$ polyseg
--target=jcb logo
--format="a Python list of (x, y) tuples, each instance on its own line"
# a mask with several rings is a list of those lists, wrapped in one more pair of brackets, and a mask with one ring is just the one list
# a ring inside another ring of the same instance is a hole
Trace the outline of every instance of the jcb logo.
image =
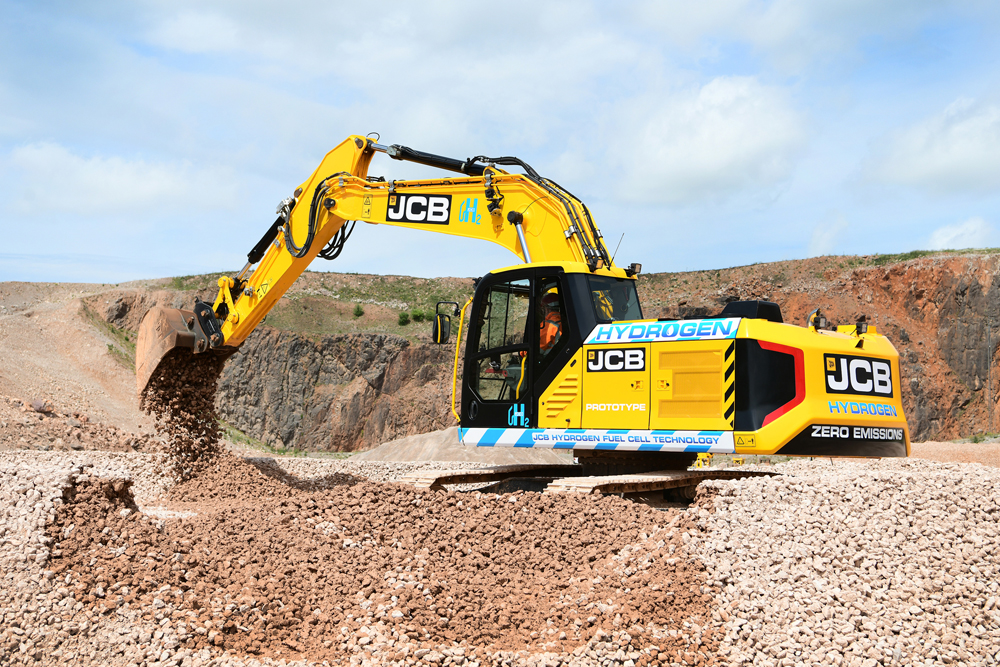
[(588, 351), (587, 369), (592, 372), (613, 371), (645, 371), (645, 348), (626, 348), (624, 349), (601, 349)]
[(390, 195), (386, 216), (386, 221), (448, 225), (450, 216), (451, 195), (408, 195)]
[(888, 396), (893, 396), (893, 384), (891, 366), (888, 360), (862, 357), (824, 354), (825, 366), (826, 388), (828, 393)]

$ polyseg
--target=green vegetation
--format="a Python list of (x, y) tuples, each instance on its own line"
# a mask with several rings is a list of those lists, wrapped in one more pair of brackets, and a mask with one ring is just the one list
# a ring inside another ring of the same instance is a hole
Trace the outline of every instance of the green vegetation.
[(986, 248), (976, 249), (970, 248), (968, 249), (926, 250), (913, 250), (905, 253), (885, 254), (879, 254), (849, 257), (840, 263), (840, 268), (856, 268), (870, 266), (886, 266), (919, 258), (931, 256), (954, 255), (966, 255), (995, 254), (1000, 252), (999, 248)]
[[(429, 279), (399, 276), (383, 276), (314, 272), (307, 271), (275, 306), (265, 320), (266, 324), (280, 330), (294, 332), (314, 338), (331, 335), (362, 333), (384, 333), (402, 336), (414, 343), (426, 340), (428, 331), (421, 327), (408, 326), (412, 322), (425, 322), (431, 317), (437, 301), (465, 302), (472, 292), (471, 280), (451, 278)], [(400, 311), (407, 312), (405, 323), (400, 319)]]
[(907, 261), (921, 257), (929, 256), (935, 254), (940, 254), (940, 251), (931, 251), (915, 250), (904, 253), (880, 255), (875, 255), (871, 263), (876, 266), (880, 266)]
[(224, 437), (232, 443), (275, 455), (302, 457), (307, 456), (304, 450), (295, 449), (289, 450), (282, 448), (276, 448), (252, 437), (247, 435), (240, 430), (229, 424), (223, 420), (219, 419), (218, 422), (223, 429)]
[(398, 319), (398, 323), (400, 326), (404, 326), (408, 325), (410, 321), (410, 317), (408, 313), (404, 311), (404, 312), (399, 313)]
[(124, 367), (135, 372), (135, 357), (136, 351), (135, 334), (124, 329), (118, 328), (106, 321), (91, 309), (86, 302), (83, 302), (83, 313), (86, 319), (96, 328), (113, 341), (107, 344), (109, 354)]
[(437, 301), (453, 301), (461, 304), (471, 295), (472, 287), (469, 281), (452, 278), (440, 278), (428, 279), (405, 276), (387, 276), (373, 275), (324, 273), (308, 271), (304, 274), (312, 285), (322, 285), (324, 289), (334, 292), (338, 300), (349, 302), (364, 302), (378, 304), (404, 303), (407, 309), (420, 309), (426, 312), (433, 311)]
[(170, 288), (178, 290), (193, 291), (200, 291), (208, 289), (217, 289), (219, 277), (223, 275), (230, 275), (236, 272), (219, 272), (215, 273), (176, 277), (172, 278), (170, 284)]

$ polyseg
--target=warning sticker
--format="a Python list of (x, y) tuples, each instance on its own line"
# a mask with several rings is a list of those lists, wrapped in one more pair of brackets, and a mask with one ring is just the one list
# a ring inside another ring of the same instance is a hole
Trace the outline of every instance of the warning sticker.
[(371, 218), (372, 197), (370, 195), (364, 197), (361, 215), (362, 218)]
[(740, 434), (736, 436), (735, 445), (736, 447), (751, 448), (755, 448), (755, 436), (752, 434)]

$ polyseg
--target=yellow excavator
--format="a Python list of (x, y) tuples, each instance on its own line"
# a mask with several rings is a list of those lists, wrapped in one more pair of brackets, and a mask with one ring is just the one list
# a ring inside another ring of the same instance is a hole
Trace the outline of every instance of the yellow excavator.
[[(464, 305), (440, 303), (432, 325), (434, 342), (445, 343), (457, 329), (452, 406), (466, 445), (569, 449), (581, 460), (614, 460), (634, 463), (633, 469), (657, 470), (687, 467), (699, 453), (869, 457), (908, 456), (910, 439), (901, 401), (898, 354), (891, 343), (866, 321), (832, 327), (817, 309), (804, 327), (784, 323), (778, 305), (763, 301), (735, 301), (715, 316), (696, 319), (644, 319), (635, 284), (642, 265), (615, 266), (588, 208), (564, 188), (515, 157), (452, 159), (353, 135), (327, 154), (313, 174), (279, 205), (276, 220), (250, 252), (245, 267), (235, 276), (221, 278), (215, 303), (196, 302), (192, 310), (153, 308), (141, 323), (137, 352), (137, 377), (140, 394), (163, 358), (175, 348), (189, 348), (191, 354), (230, 354), (239, 347), (314, 258), (336, 259), (359, 221), (488, 240), (509, 249), (522, 263), (490, 272), (476, 282), (474, 297)], [(378, 153), (456, 174), (427, 180), (388, 180), (368, 175), (371, 160)], [(466, 311), (470, 312), (461, 378), (456, 377)]]

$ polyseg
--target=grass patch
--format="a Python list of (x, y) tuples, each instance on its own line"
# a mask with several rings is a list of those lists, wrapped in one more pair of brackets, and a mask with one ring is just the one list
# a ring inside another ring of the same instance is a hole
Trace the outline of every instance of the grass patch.
[(98, 330), (114, 342), (107, 344), (109, 354), (117, 361), (125, 367), (134, 372), (135, 368), (136, 340), (137, 334), (114, 326), (106, 321), (90, 308), (86, 302), (82, 302), (84, 317)]
[(276, 448), (264, 442), (247, 435), (243, 432), (223, 420), (219, 419), (218, 422), (222, 428), (224, 433), (224, 437), (233, 443), (253, 449), (274, 455), (299, 457), (303, 457), (307, 455), (306, 451), (295, 448), (290, 450), (282, 448)]
[(881, 266), (903, 262), (918, 258), (936, 254), (940, 254), (940, 251), (934, 251), (915, 250), (904, 253), (894, 254), (875, 255), (871, 262), (874, 266)]
[(195, 275), (175, 277), (171, 278), (170, 288), (178, 290), (189, 291), (202, 291), (210, 288), (218, 290), (218, 278), (223, 275), (231, 275), (236, 272), (219, 272), (209, 274)]

